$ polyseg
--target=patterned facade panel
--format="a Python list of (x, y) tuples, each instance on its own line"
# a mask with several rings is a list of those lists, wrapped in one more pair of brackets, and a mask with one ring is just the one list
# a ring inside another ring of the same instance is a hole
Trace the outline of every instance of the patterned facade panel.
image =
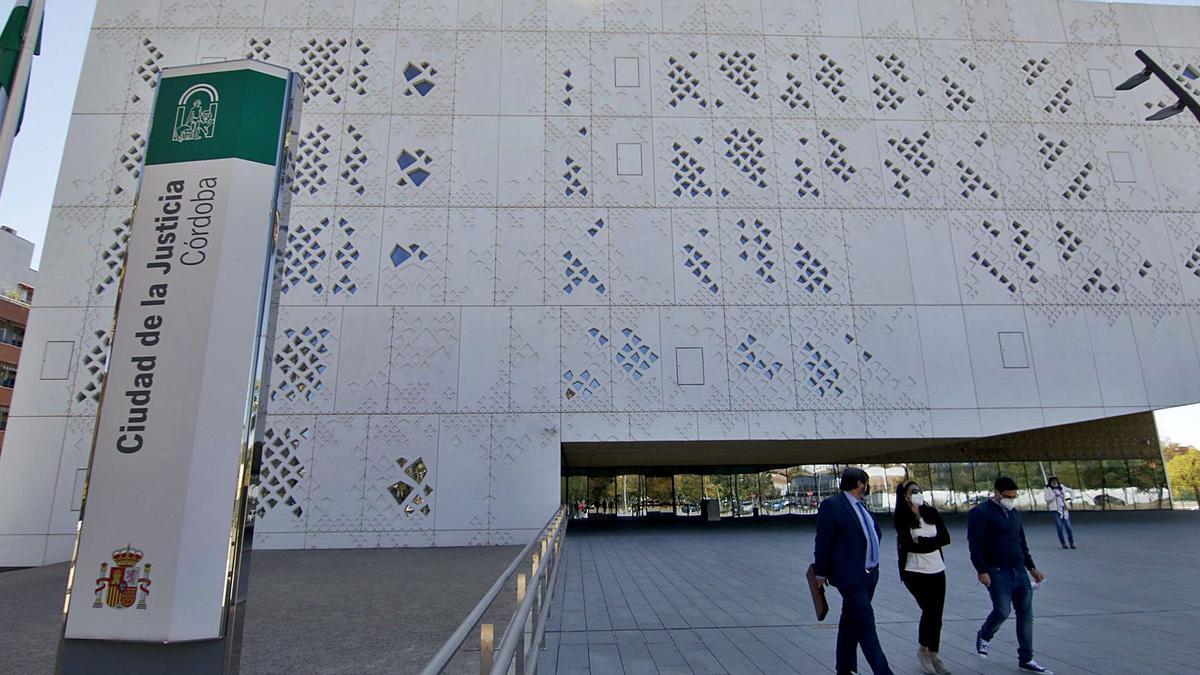
[(669, 410), (721, 410), (730, 408), (729, 370), (725, 334), (726, 323), (723, 308), (714, 306), (670, 307), (662, 309), (661, 320), (665, 360), (663, 395), (665, 407)]
[[(788, 313), (792, 334), (794, 375), (799, 409), (818, 410), (838, 410), (862, 407), (862, 383), (859, 372), (859, 356), (855, 335), (854, 318), (848, 307), (801, 307), (793, 306)], [(818, 438), (823, 435), (818, 421)]]
[(352, 206), (383, 205), (386, 199), (390, 160), (388, 149), (390, 133), (389, 117), (381, 115), (346, 115), (341, 128), (340, 152), (336, 164), (337, 185), (336, 198), (338, 204)]
[(333, 305), (361, 305), (372, 306), (377, 304), (379, 291), (377, 276), (380, 256), (383, 212), (383, 208), (355, 207), (340, 207), (334, 211), (332, 222), (331, 250), (328, 286), (328, 304)]
[(77, 347), (72, 353), (75, 360), (72, 394), (66, 408), (69, 415), (94, 416), (98, 410), (111, 344), (111, 333), (113, 317), (113, 307), (91, 307), (86, 312), (74, 340)]
[(719, 205), (733, 207), (773, 206), (778, 203), (777, 193), (778, 185), (773, 164), (770, 159), (775, 153), (771, 128), (754, 119), (746, 118), (721, 118), (714, 121), (714, 136), (717, 140), (716, 147), (716, 159)]
[(129, 139), (123, 137), (124, 117), (120, 114), (76, 114), (71, 119), (65, 143), (64, 160), (59, 175), (54, 201), (55, 205), (86, 206), (119, 205), (127, 207), (132, 204), (132, 193), (127, 194), (125, 198), (116, 198), (112, 193), (112, 183), (117, 171), (127, 171), (122, 164), (117, 163), (121, 148)]
[[(40, 266), (38, 304), (43, 307), (83, 307), (91, 303), (94, 292), (96, 252), (104, 249), (100, 242), (107, 237), (112, 237), (116, 246), (111, 258), (113, 265), (111, 270), (105, 264), (104, 278), (111, 278), (114, 283), (124, 257), (124, 242), (120, 235), (124, 230), (125, 210), (120, 208), (106, 209), (71, 207), (57, 207), (51, 209), (47, 245), (62, 253), (56, 257), (45, 259)], [(87, 278), (90, 283), (80, 283), (81, 278)], [(81, 261), (90, 261), (82, 263), (86, 270), (80, 270)]]
[(613, 307), (611, 317), (614, 336), (612, 360), (614, 408), (621, 410), (661, 410), (664, 381), (659, 309), (655, 307), (626, 307)]
[(602, 209), (555, 209), (546, 212), (545, 249), (545, 268), (547, 272), (544, 292), (546, 305), (605, 305), (610, 303), (612, 282), (610, 259), (610, 231), (608, 212)]
[(559, 369), (560, 331), (559, 326), (560, 312), (558, 307), (513, 307), (509, 339), (510, 361), (510, 405), (513, 412), (535, 412), (556, 411), (561, 408), (567, 389), (562, 379), (563, 374)]
[(591, 76), (589, 35), (579, 33), (547, 33), (545, 37), (546, 48), (545, 75), (545, 112), (549, 116), (570, 115), (588, 115), (591, 110)]
[(613, 410), (613, 385), (616, 368), (613, 363), (614, 339), (608, 308), (563, 307), (561, 311), (560, 381), (559, 388), (562, 393), (562, 411), (567, 412), (592, 412)]
[(437, 468), (439, 423), (436, 416), (398, 415), (377, 415), (371, 417), (368, 433), (365, 491), (363, 501), (363, 528), (367, 530), (392, 531), (433, 530)]
[(491, 519), (490, 511), (494, 500), (491, 492), (492, 432), (492, 419), (485, 415), (439, 416), (437, 456), (440, 467), (434, 485), (434, 504), (433, 509), (435, 529), (439, 531), (462, 531), (466, 536), (455, 545), (486, 544), (486, 535)]
[(341, 317), (341, 309), (328, 309), (320, 307), (281, 307), (277, 319), (269, 401), (270, 411), (276, 414), (321, 413), (333, 412), (334, 405)]
[(332, 208), (298, 207), (289, 212), (287, 227), (287, 237), (281, 252), (284, 258), (280, 288), (280, 305), (325, 305), (329, 295), (329, 279), (333, 263), (332, 244), (337, 219)]
[(656, 201), (657, 205), (689, 208), (714, 206), (718, 197), (716, 158), (718, 139), (714, 138), (712, 121), (701, 118), (664, 119), (657, 118), (654, 127), (654, 158)]
[(544, 121), (540, 116), (506, 116), (499, 119), (499, 145), (497, 163), (497, 203), (501, 206), (541, 206), (545, 199), (545, 172)]
[(492, 206), (497, 203), (499, 186), (499, 118), (491, 116), (456, 116), (453, 120), (452, 140), (454, 147), (450, 164), (450, 204), (457, 206)]
[(724, 305), (722, 262), (722, 239), (719, 224), (719, 213), (714, 210), (690, 210), (676, 209), (671, 212), (672, 228), (672, 238), (674, 245), (672, 270), (674, 277), (674, 294), (676, 302), (681, 305)]
[(287, 532), (302, 532), (307, 528), (310, 480), (313, 467), (313, 449), (316, 437), (315, 420), (313, 416), (289, 416), (275, 416), (269, 420), (264, 436), (259, 483), (255, 499), (254, 515), (256, 532), (282, 533)]
[[(556, 463), (546, 460), (561, 452), (557, 433), (558, 416), (542, 414), (494, 415), (491, 433), (492, 441), (490, 475), (492, 502), (489, 525), (492, 530), (490, 544), (505, 543), (521, 543), (516, 537), (506, 541), (505, 530), (516, 528), (536, 528), (538, 518), (548, 519), (558, 504), (560, 476)], [(512, 499), (505, 496), (528, 492), (529, 499)]]
[(389, 305), (441, 305), (445, 300), (448, 223), (448, 211), (443, 208), (396, 208), (385, 210), (381, 230), (379, 268), (379, 303)]
[(593, 33), (590, 40), (591, 48), (592, 114), (596, 116), (645, 116), (651, 114), (651, 88), (648, 35), (638, 33)]
[(458, 392), (459, 346), (461, 319), (459, 308), (417, 307), (396, 307), (393, 314), (391, 373), (388, 398), (388, 410), (392, 412), (454, 412), (458, 405)]
[(780, 226), (780, 214), (776, 210), (724, 209), (718, 212), (718, 230), (721, 236), (722, 275), (724, 280), (724, 296), (729, 304), (744, 305), (785, 305), (789, 288), (787, 282), (791, 271), (786, 265), (784, 238)]
[(510, 353), (508, 337), (511, 333), (511, 310), (506, 307), (466, 307), (462, 309), (458, 394), (458, 412), (502, 412), (509, 410)]
[(542, 302), (548, 271), (557, 272), (557, 260), (554, 266), (548, 265), (546, 258), (546, 212), (541, 209), (500, 209), (497, 216), (496, 275), (495, 297), (497, 305), (537, 305)]
[(489, 208), (461, 209), (450, 209), (447, 246), (446, 283), (446, 305), (490, 305), (494, 303), (496, 281), (497, 209)]
[(610, 250), (609, 256), (613, 303), (643, 305), (667, 305), (677, 300), (673, 290), (673, 279), (678, 277), (678, 268), (665, 264), (672, 254), (672, 214), (664, 209), (609, 209), (608, 215)]
[(723, 117), (761, 118), (770, 116), (771, 106), (768, 93), (765, 43), (760, 35), (743, 33), (739, 35), (710, 35), (707, 41), (708, 72), (706, 80), (710, 82), (713, 99), (711, 113)]
[(787, 295), (790, 305), (841, 305), (850, 303), (850, 275), (846, 257), (846, 241), (841, 212), (835, 211), (785, 211), (781, 213), (782, 243), (786, 263)]
[(545, 33), (539, 32), (518, 32), (503, 35), (501, 44), (500, 113), (506, 115), (526, 115), (542, 117), (545, 113), (547, 102), (546, 80), (544, 73), (547, 58)]
[(307, 532), (352, 533), (362, 531), (368, 443), (368, 416), (362, 415), (321, 416), (315, 424), (311, 473), (309, 479)]
[(339, 369), (336, 385), (336, 410), (340, 413), (381, 413), (387, 411), (392, 350), (393, 307), (347, 307), (343, 311), (339, 344)]
[(595, 139), (592, 150), (594, 176), (595, 204), (601, 205), (640, 207), (653, 206), (655, 202), (654, 173), (650, 168), (653, 160), (652, 121), (648, 118), (623, 118), (597, 118), (594, 122)]
[[(84, 55), (84, 64), (76, 94), (73, 112), (78, 114), (121, 113), (127, 105), (130, 76), (128, 64), (137, 41), (138, 32), (133, 30), (93, 30), (89, 36), (87, 48)], [(114, 73), (122, 73), (115, 78), (110, 77)]]
[(873, 109), (870, 78), (867, 71), (862, 39), (820, 36), (809, 41), (809, 58), (810, 76), (814, 82), (815, 99), (814, 103), (818, 117), (829, 118), (871, 118)]
[(795, 409), (795, 368), (790, 356), (792, 328), (786, 307), (727, 307), (725, 315), (726, 323), (726, 356), (728, 365), (731, 402), (736, 401), (736, 408), (758, 410), (781, 409)]
[(442, 115), (453, 111), (455, 79), (455, 33), (450, 31), (403, 31), (398, 33), (391, 87), (392, 96), (391, 113), (398, 114)]
[(392, 117), (387, 159), (386, 201), (388, 205), (418, 206), (423, 205), (446, 205), (449, 197), (451, 169), (452, 119), (442, 117), (412, 116), (398, 115)]
[[(862, 387), (864, 408), (891, 409), (921, 409), (930, 407), (917, 315), (914, 307), (899, 305), (877, 305), (873, 306), (857, 306), (854, 313), (855, 325), (855, 341), (858, 346), (858, 364)], [(930, 435), (927, 428), (922, 435)]]

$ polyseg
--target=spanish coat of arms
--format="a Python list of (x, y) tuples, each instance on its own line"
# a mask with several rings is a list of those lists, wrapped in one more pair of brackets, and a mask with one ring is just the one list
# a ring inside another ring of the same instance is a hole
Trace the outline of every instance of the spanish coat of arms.
[(151, 564), (139, 565), (143, 557), (143, 552), (135, 549), (128, 545), (124, 548), (113, 551), (112, 556), (113, 564), (110, 568), (109, 563), (101, 563), (100, 574), (96, 581), (94, 608), (102, 607), (102, 600), (108, 607), (123, 609), (135, 606), (139, 609), (147, 609), (146, 600), (149, 593)]

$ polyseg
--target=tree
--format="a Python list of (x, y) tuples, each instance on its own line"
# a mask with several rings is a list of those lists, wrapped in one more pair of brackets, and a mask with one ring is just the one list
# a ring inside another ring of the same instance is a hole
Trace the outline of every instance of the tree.
[(1171, 482), (1177, 490), (1190, 489), (1194, 498), (1200, 499), (1200, 451), (1191, 451), (1171, 458), (1167, 465), (1167, 471)]
[(1162, 453), (1165, 461), (1170, 461), (1173, 457), (1191, 452), (1199, 451), (1193, 446), (1183, 445), (1173, 441), (1167, 440), (1163, 448)]

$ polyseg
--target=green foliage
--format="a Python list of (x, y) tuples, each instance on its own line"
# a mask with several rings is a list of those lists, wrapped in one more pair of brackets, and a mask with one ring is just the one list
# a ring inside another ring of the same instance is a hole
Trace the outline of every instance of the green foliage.
[(1192, 451), (1177, 455), (1171, 458), (1167, 465), (1167, 472), (1175, 490), (1183, 495), (1190, 494), (1192, 499), (1200, 498), (1200, 451)]

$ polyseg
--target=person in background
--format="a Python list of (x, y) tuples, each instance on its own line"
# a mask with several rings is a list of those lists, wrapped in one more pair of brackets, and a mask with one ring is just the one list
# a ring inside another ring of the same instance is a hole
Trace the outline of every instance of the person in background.
[[(1056, 476), (1050, 476), (1044, 491), (1044, 499), (1054, 512), (1058, 538), (1062, 548), (1076, 549), (1073, 536), (1073, 531), (1070, 518), (1070, 507), (1069, 502), (1071, 498), (1065, 490)], [(1064, 539), (1064, 529), (1066, 534)]]
[(971, 561), (978, 574), (979, 581), (989, 592), (992, 609), (976, 636), (976, 652), (984, 659), (988, 658), (990, 641), (1015, 606), (1017, 616), (1018, 666), (1022, 671), (1052, 675), (1050, 671), (1033, 660), (1033, 591), (1030, 576), (1039, 584), (1046, 578), (1036, 567), (1030, 554), (1019, 512), (1015, 507), (1019, 488), (1012, 478), (1002, 475), (994, 482), (994, 493), (990, 499), (971, 509), (968, 518), (968, 539)]
[(921, 612), (918, 634), (919, 647), (917, 657), (922, 671), (930, 675), (950, 673), (938, 656), (946, 587), (945, 565), (941, 549), (950, 544), (950, 536), (938, 511), (925, 502), (923, 491), (915, 481), (906, 481), (897, 487), (893, 522), (896, 530), (899, 569), (901, 580), (917, 602)]
[(841, 492), (825, 499), (818, 509), (814, 567), (817, 584), (822, 587), (827, 583), (837, 588), (843, 600), (836, 644), (836, 673), (842, 675), (857, 672), (857, 651), (859, 646), (875, 675), (891, 675), (892, 671), (879, 641), (871, 602), (879, 579), (880, 528), (863, 501), (870, 490), (868, 473), (859, 468), (850, 466), (842, 474), (840, 485)]

